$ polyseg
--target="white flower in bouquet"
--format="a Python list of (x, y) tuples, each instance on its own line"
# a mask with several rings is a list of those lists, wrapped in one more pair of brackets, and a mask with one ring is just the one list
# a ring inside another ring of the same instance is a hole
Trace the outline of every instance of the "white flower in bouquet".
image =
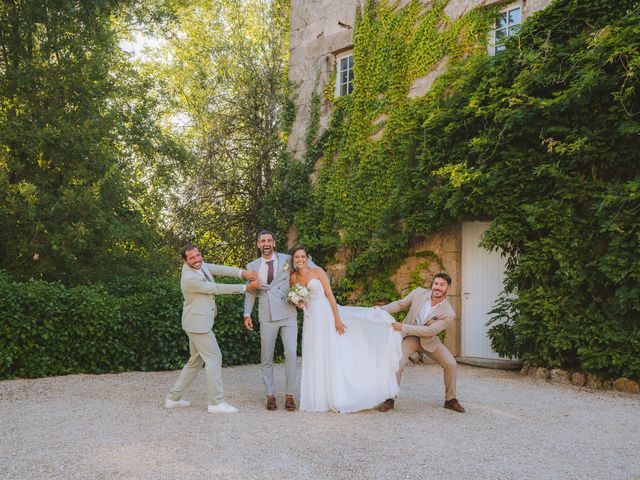
[(307, 288), (301, 284), (295, 283), (291, 288), (287, 296), (288, 301), (297, 306), (301, 304), (305, 304), (310, 298), (310, 294)]

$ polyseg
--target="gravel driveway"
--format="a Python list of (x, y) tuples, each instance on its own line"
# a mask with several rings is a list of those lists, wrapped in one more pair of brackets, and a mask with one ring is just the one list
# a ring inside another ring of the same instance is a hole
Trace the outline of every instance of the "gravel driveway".
[[(372, 411), (344, 415), (264, 410), (258, 365), (223, 369), (227, 401), (241, 409), (237, 415), (207, 414), (203, 374), (191, 386), (192, 408), (165, 410), (163, 398), (178, 372), (83, 375), (0, 382), (0, 479), (326, 479), (549, 479), (640, 479), (640, 396), (609, 391), (597, 392), (537, 380), (514, 373), (459, 365), (458, 396), (468, 413), (459, 414), (442, 408), (443, 396), (442, 370), (436, 365), (419, 365), (407, 368), (396, 409), (385, 414)], [(276, 371), (282, 392), (283, 372), (280, 364)]]

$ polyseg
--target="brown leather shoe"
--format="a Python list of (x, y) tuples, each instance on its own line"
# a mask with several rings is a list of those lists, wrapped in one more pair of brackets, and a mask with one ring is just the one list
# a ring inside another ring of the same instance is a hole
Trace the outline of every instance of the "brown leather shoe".
[(380, 412), (386, 412), (394, 408), (395, 404), (395, 400), (390, 398), (386, 400), (380, 404), (376, 407), (376, 410)]
[(276, 398), (273, 396), (268, 396), (267, 398), (266, 409), (272, 411), (277, 409)]
[(295, 411), (296, 409), (296, 404), (292, 396), (287, 396), (285, 400), (285, 410), (288, 411)]
[(444, 408), (453, 410), (454, 411), (459, 413), (463, 413), (466, 411), (465, 410), (455, 397), (454, 398), (449, 400), (445, 401), (444, 406)]

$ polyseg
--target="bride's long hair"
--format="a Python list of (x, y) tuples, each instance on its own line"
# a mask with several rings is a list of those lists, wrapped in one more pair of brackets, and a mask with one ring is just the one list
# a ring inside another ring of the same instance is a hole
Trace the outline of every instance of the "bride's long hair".
[(293, 256), (294, 258), (295, 253), (301, 250), (305, 252), (306, 255), (308, 260), (310, 259), (309, 253), (306, 247), (300, 244), (293, 247), (290, 252), (291, 257), (292, 271), (296, 272), (298, 270), (293, 261)]

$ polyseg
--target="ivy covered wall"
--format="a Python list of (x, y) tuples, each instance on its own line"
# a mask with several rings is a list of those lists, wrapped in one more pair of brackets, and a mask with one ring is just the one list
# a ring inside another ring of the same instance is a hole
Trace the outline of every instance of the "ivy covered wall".
[[(333, 98), (335, 75), (328, 79), (320, 95), (316, 94), (311, 97), (303, 161), (315, 187), (311, 197), (304, 200), (311, 208), (300, 209), (301, 198), (286, 211), (299, 210), (295, 223), (300, 229), (300, 239), (309, 244), (316, 256), (334, 260), (337, 252), (347, 260), (348, 272), (341, 286), (346, 290), (357, 289), (359, 285), (352, 283), (353, 272), (365, 278), (364, 272), (373, 274), (376, 279), (363, 294), (372, 300), (395, 295), (395, 290), (388, 278), (404, 257), (409, 246), (417, 237), (410, 237), (403, 225), (407, 217), (398, 207), (406, 204), (406, 185), (410, 177), (415, 148), (412, 144), (415, 130), (420, 127), (416, 116), (423, 107), (431, 103), (442, 87), (433, 87), (426, 97), (412, 98), (409, 94), (413, 82), (448, 64), (455, 64), (468, 55), (486, 49), (485, 42), (496, 8), (472, 11), (454, 21), (446, 13), (450, 2), (439, 0), (428, 6), (418, 1), (409, 2), (404, 8), (399, 8), (398, 2), (370, 2), (359, 12), (353, 36), (355, 64), (355, 93), (346, 97)], [(319, 111), (327, 101), (334, 107), (329, 125), (318, 138), (322, 117)], [(419, 225), (420, 237), (425, 235), (424, 225)], [(304, 224), (318, 226), (312, 229), (303, 229)], [(311, 188), (306, 183), (301, 189)]]
[[(398, 295), (389, 279), (414, 245), (430, 235), (463, 220), (490, 219), (492, 223), (483, 240), (485, 247), (506, 252), (507, 268), (504, 295), (497, 305), (491, 335), (494, 350), (538, 365), (580, 369), (606, 376), (640, 377), (640, 231), (638, 217), (640, 210), (640, 104), (638, 74), (640, 63), (640, 3), (635, 1), (558, 0), (525, 22), (519, 35), (509, 41), (507, 50), (493, 58), (486, 54), (486, 35), (497, 7), (474, 9), (452, 22), (445, 13), (447, 0), (435, 0), (429, 10), (414, 0), (402, 9), (389, 2), (368, 2), (358, 13), (354, 32), (355, 90), (348, 97), (334, 98), (331, 78), (323, 92), (334, 107), (328, 128), (318, 135), (319, 95), (310, 102), (311, 119), (302, 163), (285, 156), (278, 167), (279, 183), (267, 206), (280, 212), (270, 223), (283, 235), (288, 224), (296, 224), (298, 240), (308, 245), (322, 264), (340, 259), (346, 263), (346, 276), (335, 286), (344, 297), (355, 291), (362, 302), (394, 298)], [(413, 80), (441, 66), (444, 70), (426, 95), (416, 98), (407, 97)]]

